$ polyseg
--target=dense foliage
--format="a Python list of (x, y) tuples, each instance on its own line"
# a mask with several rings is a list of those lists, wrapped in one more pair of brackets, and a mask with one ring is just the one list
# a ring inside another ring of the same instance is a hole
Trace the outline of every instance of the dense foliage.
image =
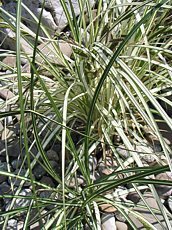
[[(135, 203), (121, 199), (125, 192), (123, 191), (113, 198), (109, 198), (107, 194), (113, 194), (121, 186), (130, 185), (127, 191), (136, 191), (144, 201), (145, 207), (153, 213), (141, 192), (143, 188), (151, 191), (156, 199), (165, 221), (166, 226), (170, 226), (168, 211), (163, 209), (160, 199), (153, 184), (159, 183), (171, 186), (171, 182), (154, 180), (152, 175), (171, 170), (171, 156), (172, 150), (166, 136), (160, 131), (158, 121), (165, 124), (170, 134), (172, 127), (172, 122), (170, 115), (172, 103), (169, 99), (172, 82), (171, 67), (172, 53), (171, 49), (172, 36), (171, 17), (172, 7), (169, 1), (162, 0), (148, 1), (97, 1), (93, 10), (87, 1), (79, 0), (81, 14), (77, 17), (71, 17), (66, 6), (65, 1), (61, 0), (68, 21), (68, 25), (63, 32), (55, 34), (54, 38), (49, 37), (47, 30), (41, 23), (41, 16), (37, 22), (38, 27), (35, 36), (21, 23), (21, 1), (17, 1), (17, 18), (7, 15), (0, 7), (0, 12), (4, 12), (0, 23), (16, 32), (16, 52), (11, 52), (17, 59), (17, 67), (12, 69), (12, 73), (5, 73), (1, 77), (1, 82), (5, 83), (3, 88), (8, 88), (17, 96), (0, 104), (2, 109), (10, 105), (12, 110), (0, 113), (3, 122), (6, 117), (20, 115), (20, 140), (23, 144), (25, 154), (21, 168), (28, 167), (25, 177), (14, 175), (12, 171), (4, 172), (0, 171), (1, 175), (20, 178), (22, 184), (10, 195), (5, 196), (12, 196), (11, 207), (8, 212), (1, 212), (1, 216), (5, 217), (4, 227), (9, 219), (27, 211), (24, 229), (36, 222), (48, 217), (47, 221), (44, 225), (44, 229), (83, 229), (86, 224), (91, 229), (100, 229), (100, 205), (106, 203), (111, 204), (125, 217), (132, 229), (138, 229), (127, 214), (132, 213), (149, 229), (154, 229), (152, 225), (133, 210)], [(90, 165), (91, 159), (105, 159), (109, 153), (117, 165), (111, 174), (97, 178)], [(30, 181), (33, 195), (29, 197), (31, 201), (27, 207), (12, 208), (25, 180)], [(52, 177), (56, 186), (53, 188), (36, 180), (33, 174), (34, 166), (40, 164), (46, 170), (47, 174)], [(53, 146), (60, 146), (59, 153), (60, 170), (54, 170), (45, 152)], [(20, 37), (27, 41), (33, 48), (33, 55), (27, 55), (20, 50)], [(47, 44), (51, 44), (51, 52), (54, 58), (49, 58), (43, 51), (37, 48), (40, 43)], [(147, 130), (157, 141), (161, 149), (159, 155), (153, 147), (151, 143), (146, 137)], [(60, 42), (67, 42), (72, 50), (72, 54), (67, 57), (60, 48)], [(71, 188), (68, 182), (74, 177), (76, 181), (79, 174), (84, 180), (84, 185), (80, 186), (76, 183), (75, 187)], [(25, 55), (30, 65), (30, 73), (21, 70), (21, 60)], [(143, 164), (142, 157), (150, 154), (155, 157), (153, 165)], [(47, 198), (39, 198), (40, 189), (50, 191), (51, 195)], [(142, 152), (137, 146), (145, 146), (154, 150), (150, 153)], [(119, 154), (119, 147), (127, 152), (127, 159)], [(38, 35), (41, 29), (47, 35), (46, 39)], [(9, 50), (1, 52), (1, 57), (8, 55)], [(37, 209), (37, 213), (34, 217), (31, 213)], [(48, 210), (47, 214), (42, 214), (44, 209)], [(33, 147), (38, 151), (33, 155)], [(6, 68), (11, 70), (11, 66)], [(165, 157), (161, 160), (161, 155)]]

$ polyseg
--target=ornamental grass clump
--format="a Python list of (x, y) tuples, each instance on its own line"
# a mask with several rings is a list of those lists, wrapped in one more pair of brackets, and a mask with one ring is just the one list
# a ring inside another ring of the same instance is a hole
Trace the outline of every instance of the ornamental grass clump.
[[(135, 218), (147, 229), (156, 229), (150, 221), (136, 210), (136, 203), (126, 197), (132, 193), (136, 194), (143, 203), (138, 205), (141, 209), (146, 209), (160, 226), (167, 229), (171, 228), (171, 214), (161, 202), (161, 198), (168, 195), (160, 194), (158, 185), (172, 186), (171, 180), (156, 179), (156, 175), (171, 171), (171, 139), (172, 121), (170, 116), (172, 104), (170, 100), (172, 96), (171, 39), (172, 28), (170, 22), (172, 7), (170, 1), (165, 0), (157, 1), (97, 1), (93, 7), (89, 0), (83, 1), (79, 0), (80, 14), (76, 17), (72, 2), (70, 1), (70, 11), (64, 0), (60, 1), (66, 16), (67, 24), (63, 32), (55, 32), (53, 38), (41, 20), (44, 4), (38, 19), (20, 0), (16, 2), (17, 10), (17, 16), (11, 15), (0, 6), (1, 18), (1, 25), (8, 28), (15, 33), (16, 50), (1, 50), (0, 56), (1, 60), (7, 56), (16, 57), (16, 67), (12, 68), (1, 61), (4, 70), (0, 77), (2, 90), (8, 90), (14, 94), (12, 98), (5, 97), (5, 101), (0, 101), (1, 110), (0, 117), (5, 130), (9, 129), (10, 125), (18, 126), (19, 132), (16, 136), (19, 144), (20, 153), (17, 158), (21, 163), (18, 167), (19, 171), (15, 174), (10, 165), (13, 158), (9, 153), (9, 142), (6, 137), (4, 141), (4, 156), (8, 165), (7, 170), (1, 170), (0, 175), (9, 177), (10, 192), (6, 194), (0, 194), (3, 204), (0, 214), (2, 218), (1, 224), (5, 230), (10, 219), (23, 220), (23, 229), (27, 229), (37, 222), (42, 229), (101, 229), (101, 215), (107, 211), (104, 207), (111, 208), (111, 213), (119, 213), (131, 229), (138, 229)], [(23, 7), (29, 13), (37, 28), (35, 33), (25, 26), (21, 15)], [(150, 192), (157, 203), (157, 208), (152, 208), (143, 193)], [(27, 43), (32, 52), (24, 50), (21, 41)], [(29, 185), (28, 195), (23, 195), (22, 190)], [(26, 202), (21, 205), (17, 205), (18, 198)], [(15, 179), (20, 180), (19, 186), (15, 186)], [(162, 222), (158, 221), (157, 213), (162, 217)], [(5, 203), (7, 199), (10, 203), (7, 210)], [(25, 169), (25, 175), (20, 174), (21, 169)], [(162, 133), (162, 125), (166, 130)]]

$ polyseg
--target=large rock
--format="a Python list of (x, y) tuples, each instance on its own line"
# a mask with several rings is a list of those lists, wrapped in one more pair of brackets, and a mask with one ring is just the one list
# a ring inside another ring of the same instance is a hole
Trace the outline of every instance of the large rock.
[[(46, 0), (45, 5), (42, 16), (42, 23), (44, 27), (49, 33), (51, 35), (52, 35), (57, 31), (59, 32), (65, 28), (68, 23), (62, 6), (60, 2), (60, 0)], [(8, 28), (1, 28), (0, 31), (0, 42), (4, 40), (5, 39), (3, 43), (4, 46), (14, 50), (15, 48), (15, 33), (11, 30)], [(27, 7), (35, 17), (39, 18), (41, 11), (43, 0), (23, 0), (22, 3), (27, 6)], [(37, 28), (37, 24), (31, 15), (25, 7), (22, 7), (22, 21), (32, 32), (36, 32)], [(12, 0), (8, 0), (10, 1), (3, 1), (3, 9), (4, 9), (9, 13), (14, 16), (16, 15), (16, 1)], [(77, 0), (71, 0), (75, 14), (77, 17), (79, 15), (80, 11), (79, 5)], [(69, 1), (65, 1), (71, 16), (72, 16), (71, 9)], [(45, 36), (45, 33), (43, 31), (39, 31), (41, 36)], [(93, 7), (94, 1), (95, 0), (91, 0), (89, 2)], [(9, 19), (14, 26), (15, 26), (15, 21), (14, 23), (12, 19)]]
[[(45, 59), (50, 62), (54, 64), (58, 64), (63, 65), (62, 61), (58, 58), (57, 54), (59, 53), (55, 48), (52, 43), (41, 43), (37, 48), (40, 52), (41, 53), (43, 54), (44, 58), (40, 55), (38, 55), (36, 56), (36, 60), (37, 62), (42, 64), (45, 63)], [(70, 44), (59, 39), (58, 44), (56, 44), (56, 49), (59, 49), (65, 56), (70, 57), (72, 53), (72, 48)]]

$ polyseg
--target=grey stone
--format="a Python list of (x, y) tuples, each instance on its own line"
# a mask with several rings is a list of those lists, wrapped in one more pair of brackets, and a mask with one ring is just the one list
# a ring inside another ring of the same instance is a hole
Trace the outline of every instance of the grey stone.
[[(4, 72), (7, 74), (12, 74), (13, 72), (12, 68), (11, 70), (8, 69)], [(12, 119), (10, 115), (11, 121), (9, 123), (13, 120)]]
[(18, 157), (20, 155), (21, 151), (20, 143), (18, 138), (14, 139), (8, 146), (8, 155), (12, 157)]
[(35, 178), (39, 180), (40, 179), (46, 174), (46, 170), (40, 165), (36, 165), (33, 171), (33, 173), (35, 177)]
[(5, 195), (5, 194), (9, 195), (9, 193), (11, 190), (11, 188), (7, 182), (4, 182), (0, 184), (0, 195)]
[[(22, 196), (22, 198), (17, 198), (14, 203), (13, 208), (13, 209), (22, 208), (20, 207), (25, 207), (29, 206), (29, 205), (31, 201), (31, 199), (27, 199), (27, 196), (32, 196), (32, 193), (30, 189), (23, 189), (19, 194), (19, 196)], [(5, 208), (6, 211), (9, 210), (11, 204), (10, 199)]]
[(146, 138), (151, 145), (155, 153), (156, 152), (161, 152), (162, 150), (162, 148), (160, 142), (157, 137), (154, 136), (149, 133), (147, 135), (146, 133)]
[[(8, 179), (9, 184), (12, 183), (13, 185), (18, 187), (20, 184), (22, 180), (18, 178), (12, 177), (10, 181), (10, 179)], [(24, 178), (26, 171), (25, 169), (24, 169), (17, 169), (12, 173), (16, 175), (23, 176)], [(25, 181), (24, 185), (22, 185), (26, 187), (30, 186), (30, 182), (29, 181)]]
[(141, 144), (137, 144), (136, 147), (136, 151), (138, 151), (140, 153), (152, 153), (153, 152), (152, 148), (151, 148), (148, 146), (144, 144), (143, 145)]
[[(14, 124), (13, 122), (12, 125), (8, 126), (9, 129), (13, 130), (16, 136), (19, 136), (20, 134), (20, 123), (18, 122)], [(17, 120), (19, 121), (20, 119), (20, 115), (16, 115)]]
[[(36, 56), (36, 58), (37, 62), (42, 63), (46, 62), (43, 60), (45, 59), (54, 64), (59, 64), (63, 65), (62, 61), (58, 58), (54, 47), (52, 43), (42, 43), (37, 47), (42, 54), (43, 54), (45, 58), (44, 59), (39, 55)], [(62, 53), (68, 57), (70, 57), (72, 53), (72, 48), (70, 44), (61, 40), (60, 39), (56, 45), (56, 46), (58, 45)]]
[(125, 199), (127, 198), (128, 194), (129, 193), (127, 188), (123, 186), (118, 186), (118, 188), (116, 188), (114, 193), (113, 194), (114, 196), (120, 199), (126, 200)]
[[(14, 139), (10, 142), (8, 143), (7, 141), (7, 146), (8, 156), (13, 157), (17, 157), (19, 156), (21, 152), (20, 147), (19, 138), (16, 138)], [(6, 152), (5, 145), (4, 141), (1, 141), (0, 139), (0, 155), (5, 156), (6, 156)]]
[(84, 184), (84, 179), (82, 177), (78, 177), (75, 179), (76, 178), (72, 178), (68, 181), (66, 181), (67, 186), (71, 188), (76, 188), (77, 185), (80, 186)]
[(11, 164), (13, 168), (13, 169), (17, 169), (20, 168), (23, 162), (21, 159), (16, 159), (12, 161)]
[[(145, 206), (142, 200), (140, 200), (140, 201), (137, 205), (137, 206), (132, 210), (137, 212), (141, 215), (151, 224), (153, 225), (155, 229), (162, 230), (167, 229), (165, 223), (165, 221), (163, 217), (159, 212), (159, 208), (157, 204), (156, 200), (151, 193), (148, 192), (143, 195), (145, 199), (149, 206), (150, 207), (157, 210), (158, 211), (154, 211), (154, 213), (161, 224), (159, 224), (157, 220), (155, 218), (146, 207), (144, 208), (139, 206)], [(140, 220), (133, 215), (134, 214), (129, 214), (129, 216), (136, 226), (138, 230), (145, 229), (143, 225)], [(170, 219), (170, 223), (172, 224), (172, 219)]]
[(9, 221), (8, 219), (7, 228), (5, 229), (10, 230), (17, 230), (17, 226), (18, 224), (16, 219), (10, 219)]
[(5, 145), (4, 141), (0, 140), (0, 154), (1, 156), (5, 156)]
[(115, 161), (113, 157), (107, 156), (106, 155), (106, 159), (104, 161), (106, 165), (107, 166), (113, 168), (117, 167), (118, 165), (116, 161)]
[(55, 185), (53, 181), (50, 177), (46, 176), (43, 176), (41, 180), (40, 179), (40, 183), (42, 183), (46, 185), (51, 187), (55, 187)]
[(141, 198), (140, 197), (138, 193), (134, 192), (129, 192), (128, 197), (127, 195), (127, 199), (132, 201), (133, 203), (137, 204)]
[(0, 98), (4, 99), (2, 100), (7, 100), (12, 98), (15, 97), (15, 94), (8, 89), (1, 89), (0, 94)]
[(40, 198), (50, 198), (53, 192), (48, 190), (43, 190), (45, 191), (41, 191), (40, 194)]
[(111, 157), (106, 157), (106, 159), (104, 160), (101, 159), (101, 161), (99, 161), (98, 166), (98, 171), (100, 174), (101, 175), (108, 175), (114, 172), (114, 170), (117, 166), (117, 164), (115, 160)]
[(115, 219), (116, 219), (121, 222), (125, 222), (126, 221), (126, 217), (125, 219), (124, 215), (122, 215), (122, 213), (117, 210), (114, 214), (115, 215)]
[[(0, 160), (0, 171), (8, 172), (6, 171), (8, 171), (7, 168), (7, 163), (5, 162), (1, 162)], [(6, 182), (7, 176), (6, 175), (2, 175), (1, 173), (0, 178), (0, 183), (4, 182), (5, 180)]]
[[(36, 156), (38, 152), (37, 148), (34, 146), (30, 149), (32, 150), (29, 150), (30, 156), (30, 157), (31, 162), (34, 158), (34, 156)], [(26, 156), (26, 152), (25, 148), (23, 148), (22, 153), (22, 157)], [(26, 166), (27, 164), (27, 159), (25, 162)]]
[(50, 164), (54, 171), (54, 172), (58, 174), (61, 173), (60, 166), (56, 161), (50, 161)]
[(124, 158), (128, 158), (130, 155), (129, 150), (128, 152), (125, 148), (125, 146), (121, 145), (122, 146), (118, 146), (116, 149), (116, 150), (119, 154), (121, 156)]
[(103, 214), (101, 218), (102, 226), (101, 225), (102, 229), (103, 230), (114, 230), (118, 229), (116, 227), (115, 218), (113, 214), (107, 213), (105, 214)]
[(31, 70), (30, 65), (31, 64), (27, 63), (22, 67), (22, 73), (30, 73)]
[[(59, 31), (60, 32), (66, 26), (68, 22), (63, 9), (59, 0), (47, 0), (45, 4), (45, 7), (43, 11), (42, 20), (43, 25), (49, 33), (50, 35), (54, 35), (55, 31)], [(10, 48), (11, 50), (15, 50), (15, 33), (13, 32), (8, 28), (2, 28), (1, 30), (0, 37), (0, 41), (1, 41), (5, 40), (3, 44), (4, 48)], [(40, 4), (42, 4), (42, 0), (36, 1), (38, 0), (23, 0), (22, 2), (28, 7), (37, 18), (39, 17), (41, 11), (41, 7)], [(37, 27), (35, 22), (32, 17), (29, 13), (25, 8), (22, 8), (22, 20), (31, 31), (36, 32)], [(4, 1), (2, 6), (7, 12), (11, 14), (15, 17), (16, 13), (16, 2), (12, 0), (8, 1)], [(80, 14), (80, 8), (77, 0), (71, 0), (74, 10), (76, 16)], [(70, 5), (68, 1), (66, 1), (67, 7), (71, 15), (72, 15)], [(45, 33), (41, 30), (40, 29), (40, 35), (45, 37)], [(26, 45), (22, 39), (21, 43), (22, 49), (23, 47), (23, 43), (25, 47)], [(90, 0), (90, 4), (93, 6), (94, 2), (93, 0)], [(11, 20), (12, 23), (15, 27), (15, 23)], [(26, 47), (23, 48), (26, 50)], [(85, 4), (85, 8), (86, 10), (86, 6)]]
[(12, 141), (15, 137), (16, 136), (14, 130), (12, 129), (5, 128), (7, 129), (4, 129), (1, 135), (1, 139), (2, 141), (7, 140), (8, 142)]
[(102, 167), (100, 168), (99, 166), (99, 171), (100, 175), (109, 175), (115, 171), (112, 169), (106, 168), (102, 169)]
[(144, 154), (146, 155), (142, 155), (141, 158), (142, 161), (148, 163), (149, 164), (154, 162), (155, 161), (155, 157), (153, 155), (149, 154)]
[(128, 230), (128, 228), (127, 224), (119, 221), (116, 221), (116, 226), (117, 230)]
[(155, 160), (154, 153), (153, 155), (153, 150), (152, 148), (145, 145), (137, 145), (136, 148), (136, 152), (137, 150), (141, 158), (141, 160), (149, 164), (150, 163), (154, 162)]
[[(35, 177), (35, 178), (39, 180), (40, 179), (46, 174), (46, 170), (40, 165), (36, 165), (33, 171), (33, 173)], [(58, 174), (60, 171), (59, 164), (56, 163), (58, 162), (53, 161), (49, 161), (49, 162), (51, 166), (55, 172), (56, 173)]]
[(47, 158), (50, 160), (52, 160), (58, 162), (59, 161), (59, 157), (57, 152), (53, 150), (52, 151), (51, 149), (47, 151), (46, 154)]
[[(172, 186), (160, 185), (155, 185), (157, 192), (161, 197), (167, 197), (172, 195)], [(159, 180), (163, 180), (163, 181), (167, 180), (168, 181), (172, 181), (172, 174), (171, 172), (167, 172), (165, 173), (161, 173), (155, 176), (155, 179)]]
[(15, 68), (16, 66), (16, 57), (14, 56), (9, 56), (5, 57), (2, 61), (2, 62), (5, 66)]
[(5, 156), (1, 156), (0, 154), (0, 160), (1, 162), (5, 162), (6, 161), (6, 157)]

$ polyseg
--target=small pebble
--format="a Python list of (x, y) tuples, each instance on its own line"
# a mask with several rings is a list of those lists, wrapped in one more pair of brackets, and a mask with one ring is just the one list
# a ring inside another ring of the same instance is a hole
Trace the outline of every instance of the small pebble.
[(127, 199), (132, 201), (133, 203), (137, 204), (141, 198), (140, 197), (138, 194), (139, 193), (133, 192), (129, 192), (128, 196), (127, 194)]
[[(7, 168), (7, 163), (5, 162), (1, 162), (0, 160), (0, 171), (8, 172), (6, 171), (8, 171)], [(7, 178), (7, 176), (2, 174), (0, 174), (0, 183), (5, 182)]]
[(118, 229), (116, 227), (115, 218), (113, 214), (107, 213), (109, 214), (103, 214), (101, 218), (102, 226), (102, 230), (114, 230)]
[(15, 170), (20, 168), (23, 162), (21, 159), (14, 159), (11, 163), (11, 164), (13, 168), (14, 170), (15, 168)]
[(126, 223), (118, 221), (116, 221), (116, 224), (117, 230), (128, 230), (128, 227)]
[(8, 220), (8, 221), (6, 230), (18, 230), (17, 227), (18, 223), (17, 225), (17, 220), (15, 219), (12, 219)]
[(124, 148), (126, 147), (122, 145), (118, 147), (117, 146), (116, 150), (120, 156), (125, 157), (123, 158), (128, 158), (130, 155), (129, 151), (128, 151)]
[(112, 213), (117, 211), (117, 209), (113, 206), (110, 204), (102, 204), (100, 205), (99, 206), (100, 210), (107, 213)]
[(33, 173), (35, 177), (35, 178), (39, 180), (40, 179), (46, 174), (46, 170), (39, 164), (37, 165), (36, 165), (33, 171)]
[(126, 218), (117, 210), (114, 215), (115, 215), (115, 219), (116, 219), (121, 222), (125, 222), (126, 220)]
[(84, 179), (81, 177), (77, 177), (77, 182), (75, 178), (69, 179), (71, 180), (66, 182), (67, 186), (71, 188), (75, 188), (77, 183), (78, 186), (80, 186), (84, 184)]
[(55, 173), (60, 174), (61, 173), (60, 166), (56, 161), (50, 161), (50, 164), (51, 166), (55, 172)]
[[(167, 197), (172, 195), (172, 186), (160, 185), (155, 185), (157, 192), (161, 197)], [(172, 176), (171, 172), (166, 172), (168, 173), (161, 173), (155, 176), (155, 179), (165, 181), (165, 180), (170, 181), (172, 181)]]
[(11, 190), (11, 188), (7, 182), (4, 182), (0, 184), (0, 195), (6, 195), (4, 194), (8, 195), (9, 195), (9, 194)]
[[(19, 141), (20, 143), (19, 138), (14, 137), (16, 138), (14, 139), (9, 143), (7, 143), (8, 147), (8, 156), (17, 158), (20, 154), (21, 150), (20, 146), (21, 148)], [(5, 145), (4, 141), (0, 141), (0, 153), (2, 156), (6, 156), (6, 152)]]
[(1, 140), (3, 141), (7, 140), (9, 142), (13, 140), (14, 140), (15, 136), (16, 136), (14, 130), (6, 128), (7, 129), (4, 129), (1, 135)]
[(15, 68), (16, 66), (16, 57), (14, 56), (6, 56), (2, 61), (4, 64), (10, 67)]
[[(31, 201), (31, 199), (27, 199), (27, 196), (32, 196), (32, 193), (30, 189), (23, 189), (19, 194), (19, 196), (21, 196), (24, 198), (17, 198), (15, 201), (14, 206), (13, 204), (13, 209), (22, 208), (20, 207), (25, 207), (29, 206), (29, 205)], [(9, 210), (11, 203), (12, 202), (8, 199), (9, 202), (7, 204), (5, 208), (6, 211)]]
[(46, 154), (47, 158), (50, 160), (58, 162), (59, 161), (59, 157), (57, 152), (53, 150), (51, 150), (51, 149), (47, 151)]
[(54, 186), (55, 188), (55, 185), (53, 181), (50, 177), (46, 176), (43, 176), (41, 180), (40, 179), (40, 183), (42, 183), (53, 188)]
[[(8, 178), (8, 183), (10, 184), (11, 182), (14, 186), (18, 187), (20, 184), (22, 180), (18, 178), (12, 177), (10, 181), (10, 178)], [(13, 173), (16, 175), (23, 176), (24, 177), (26, 173), (26, 170), (24, 169), (16, 169)], [(28, 181), (24, 181), (26, 182), (22, 185), (26, 187), (30, 186), (30, 182)]]

